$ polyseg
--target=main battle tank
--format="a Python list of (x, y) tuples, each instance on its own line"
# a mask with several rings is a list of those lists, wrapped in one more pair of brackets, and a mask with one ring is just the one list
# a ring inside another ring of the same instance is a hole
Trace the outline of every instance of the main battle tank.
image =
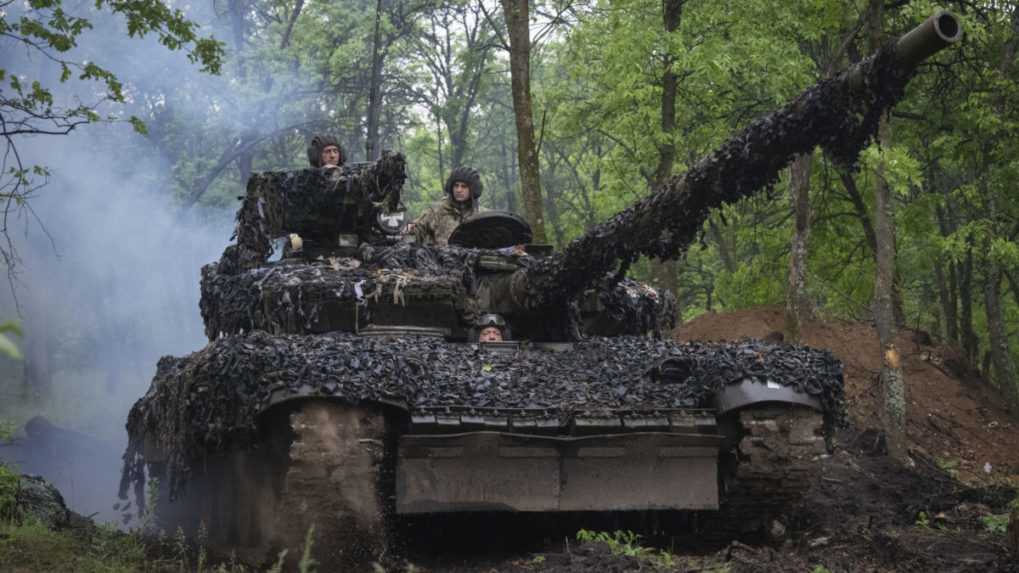
[[(210, 343), (187, 358), (161, 358), (151, 389), (130, 411), (122, 495), (132, 486), (140, 503), (147, 479), (159, 479), (157, 516), (164, 527), (195, 532), (203, 522), (213, 542), (259, 558), (280, 547), (299, 548), (313, 526), (320, 560), (341, 567), (367, 562), (386, 551), (395, 524), (404, 518), (454, 512), (582, 512), (683, 510), (714, 512), (750, 525), (796, 498), (842, 413), (842, 368), (829, 352), (751, 341), (722, 344), (678, 344), (667, 339), (674, 324), (674, 305), (667, 295), (620, 277), (638, 256), (675, 257), (690, 245), (710, 209), (768, 188), (791, 159), (820, 145), (835, 159), (852, 165), (920, 61), (960, 37), (956, 18), (943, 12), (838, 77), (810, 88), (783, 109), (757, 120), (687, 172), (556, 253), (534, 245), (524, 257), (498, 248), (527, 242), (527, 224), (509, 214), (487, 214), (461, 225), (448, 248), (433, 248), (405, 242), (400, 238), (400, 191), (405, 177), (403, 156), (388, 153), (373, 163), (253, 175), (239, 212), (236, 239), (218, 262), (203, 267), (201, 309)], [(513, 340), (482, 345), (473, 338), (479, 316), (494, 312), (504, 316)], [(270, 262), (274, 239), (288, 241), (283, 258)]]

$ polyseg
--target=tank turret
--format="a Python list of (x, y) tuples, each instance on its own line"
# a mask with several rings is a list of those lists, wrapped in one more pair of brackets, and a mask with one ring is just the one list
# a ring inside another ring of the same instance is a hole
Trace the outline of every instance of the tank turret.
[[(679, 344), (666, 339), (674, 320), (674, 301), (658, 291), (619, 277), (638, 256), (675, 257), (689, 245), (710, 209), (768, 188), (794, 156), (820, 145), (843, 163), (853, 163), (921, 60), (960, 37), (956, 18), (942, 12), (853, 68), (806, 91), (783, 109), (754, 122), (692, 168), (556, 253), (534, 246), (526, 257), (504, 249), (523, 241), (527, 225), (507, 213), (468, 221), (452, 245), (436, 249), (400, 239), (400, 190), (405, 177), (403, 156), (387, 153), (376, 163), (253, 175), (238, 216), (237, 242), (203, 270), (201, 310), (210, 344), (185, 358), (161, 358), (151, 390), (131, 408), (122, 492), (159, 477), (158, 518), (168, 530), (197, 531), (203, 522), (212, 544), (260, 559), (282, 546), (297, 555), (311, 526), (320, 540), (318, 559), (338, 571), (364, 563), (387, 551), (396, 522), (444, 513), (495, 512), (715, 511), (735, 531), (758, 525), (802, 494), (817, 458), (843, 415), (841, 365), (826, 351), (754, 341), (719, 344)], [(499, 326), (501, 341), (479, 343), (472, 337), (486, 326)], [(275, 240), (286, 241), (281, 260), (269, 261)]]

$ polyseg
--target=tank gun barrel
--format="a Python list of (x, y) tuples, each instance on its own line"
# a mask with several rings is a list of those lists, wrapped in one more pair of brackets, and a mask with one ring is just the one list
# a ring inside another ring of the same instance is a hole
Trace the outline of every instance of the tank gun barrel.
[(711, 209), (734, 202), (771, 187), (794, 158), (820, 145), (835, 161), (848, 166), (854, 165), (858, 156), (877, 131), (882, 116), (903, 96), (904, 87), (922, 61), (960, 39), (962, 34), (958, 19), (947, 11), (938, 11), (923, 23), (835, 77), (810, 87), (781, 109), (757, 119), (687, 171), (664, 182), (643, 199), (586, 232), (559, 253), (525, 269), (515, 281), (514, 296), (520, 304), (533, 308), (556, 304), (573, 297), (614, 271), (620, 276), (637, 257), (645, 255), (665, 260), (679, 256), (692, 243)]

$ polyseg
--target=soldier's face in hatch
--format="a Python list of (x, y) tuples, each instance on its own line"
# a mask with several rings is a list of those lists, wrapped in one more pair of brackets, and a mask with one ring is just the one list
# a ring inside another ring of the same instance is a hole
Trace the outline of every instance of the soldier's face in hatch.
[(340, 157), (340, 151), (338, 147), (333, 145), (329, 145), (322, 150), (320, 158), (322, 166), (328, 166), (330, 165), (335, 166), (339, 165)]
[(484, 327), (479, 334), (479, 342), (498, 342), (503, 341), (502, 331), (498, 327), (492, 326)]
[(465, 183), (460, 181), (455, 181), (452, 188), (453, 199), (457, 202), (465, 202), (471, 199), (471, 191), (469, 186)]

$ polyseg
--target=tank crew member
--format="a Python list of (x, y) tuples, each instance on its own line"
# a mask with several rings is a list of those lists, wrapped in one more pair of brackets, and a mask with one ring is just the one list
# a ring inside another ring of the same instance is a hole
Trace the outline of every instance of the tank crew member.
[(480, 206), (478, 200), (484, 188), (478, 171), (469, 167), (456, 167), (450, 174), (444, 187), (445, 197), (440, 201), (434, 204), (415, 221), (411, 231), (419, 244), (427, 245), (446, 246), (453, 231), (459, 224), (469, 217), (485, 210)]
[[(334, 168), (342, 165), (345, 159), (345, 155), (341, 146), (336, 138), (327, 134), (317, 134), (312, 137), (307, 148), (307, 155), (310, 165), (314, 168)], [(297, 233), (291, 233), (283, 245), (283, 258), (291, 256), (302, 251), (303, 247), (303, 239)]]
[(308, 158), (311, 166), (317, 168), (342, 166), (345, 160), (345, 155), (341, 146), (336, 138), (330, 135), (319, 134), (314, 136), (310, 141), (307, 150)]
[(482, 315), (477, 321), (476, 324), (478, 335), (478, 342), (501, 342), (510, 338), (505, 320), (499, 314), (490, 313)]

